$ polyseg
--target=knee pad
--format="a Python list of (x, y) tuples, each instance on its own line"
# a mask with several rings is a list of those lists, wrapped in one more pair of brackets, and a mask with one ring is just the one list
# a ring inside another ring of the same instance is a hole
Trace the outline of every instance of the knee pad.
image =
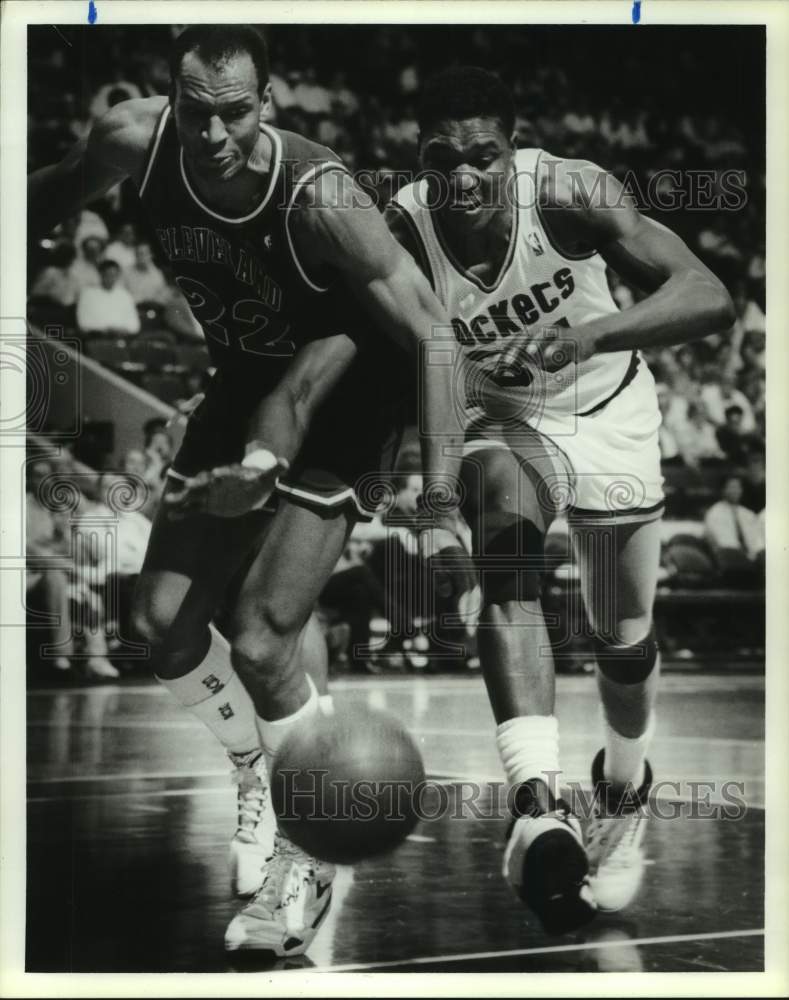
[(617, 684), (630, 685), (644, 682), (650, 675), (656, 666), (658, 649), (653, 626), (647, 635), (640, 642), (625, 646), (613, 643), (609, 637), (594, 636), (593, 641), (599, 670), (607, 679)]
[(544, 550), (544, 534), (532, 520), (514, 515), (505, 515), (506, 519), (499, 517), (483, 524), (483, 549), (478, 564), (483, 601), (483, 607), (514, 601), (535, 601), (540, 597)]

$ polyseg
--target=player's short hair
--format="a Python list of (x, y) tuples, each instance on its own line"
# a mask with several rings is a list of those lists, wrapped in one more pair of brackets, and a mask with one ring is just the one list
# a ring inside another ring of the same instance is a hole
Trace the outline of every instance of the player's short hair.
[(736, 404), (731, 404), (724, 409), (725, 417), (727, 418), (730, 416), (735, 415), (744, 416), (744, 410), (740, 405)]
[(240, 53), (247, 53), (255, 64), (258, 80), (258, 91), (261, 95), (269, 80), (269, 65), (267, 45), (262, 33), (252, 25), (242, 24), (197, 24), (189, 26), (178, 36), (171, 50), (169, 63), (171, 79), (173, 87), (180, 71), (182, 60), (187, 53), (194, 52), (205, 62), (212, 65), (220, 64)]
[(460, 120), (483, 117), (498, 119), (507, 138), (513, 133), (515, 122), (515, 109), (513, 97), (509, 89), (498, 76), (480, 67), (472, 66), (455, 66), (439, 72), (427, 80), (422, 91), (417, 112), (419, 131), (423, 134), (436, 124), (449, 119)]
[(97, 266), (98, 271), (102, 274), (109, 270), (114, 269), (120, 271), (121, 267), (117, 261), (111, 258), (104, 258)]

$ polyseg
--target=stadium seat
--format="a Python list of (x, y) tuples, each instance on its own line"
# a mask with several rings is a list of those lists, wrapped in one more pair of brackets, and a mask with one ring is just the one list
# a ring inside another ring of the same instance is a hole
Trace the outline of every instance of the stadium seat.
[(139, 343), (150, 341), (158, 343), (163, 343), (174, 347), (178, 340), (173, 332), (159, 325), (149, 330), (143, 330), (136, 336), (135, 341)]
[(175, 347), (177, 363), (187, 371), (203, 371), (211, 365), (210, 356), (206, 347), (202, 344), (194, 344), (180, 344)]
[(666, 582), (672, 585), (687, 588), (709, 587), (715, 584), (719, 574), (718, 563), (715, 554), (706, 540), (690, 534), (680, 533), (671, 538), (664, 548), (662, 561), (671, 575)]
[(50, 325), (61, 327), (74, 326), (74, 307), (65, 307), (46, 298), (36, 297), (29, 300), (27, 306), (27, 315), (30, 322), (41, 328)]
[(131, 360), (143, 365), (148, 371), (160, 371), (167, 366), (175, 364), (175, 351), (173, 345), (168, 340), (150, 336), (145, 336), (137, 339), (130, 344), (130, 352)]
[(99, 338), (87, 339), (84, 346), (86, 356), (106, 367), (113, 369), (121, 369), (124, 363), (130, 361), (129, 346), (124, 339)]
[(157, 330), (161, 327), (162, 306), (154, 302), (142, 302), (137, 304), (137, 310), (140, 320), (142, 331)]

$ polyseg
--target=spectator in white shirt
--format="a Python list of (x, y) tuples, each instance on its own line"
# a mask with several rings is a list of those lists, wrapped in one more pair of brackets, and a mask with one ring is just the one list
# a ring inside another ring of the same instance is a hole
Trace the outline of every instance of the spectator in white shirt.
[(331, 99), (329, 91), (318, 83), (315, 69), (310, 67), (305, 70), (303, 78), (295, 87), (293, 91), (294, 104), (307, 115), (316, 117), (330, 114), (331, 108)]
[(764, 520), (742, 504), (743, 490), (741, 479), (737, 476), (728, 476), (723, 484), (722, 499), (713, 505), (707, 512), (704, 520), (706, 536), (716, 553), (722, 566), (740, 566), (744, 560), (751, 563), (757, 560), (765, 550)]
[(752, 331), (744, 335), (741, 351), (744, 364), (748, 370), (763, 374), (766, 369), (766, 338), (764, 332)]
[(562, 121), (565, 127), (572, 135), (583, 136), (589, 135), (596, 131), (597, 127), (597, 123), (590, 111), (588, 102), (584, 97), (580, 97), (575, 103), (573, 107), (564, 114)]
[(688, 411), (691, 404), (687, 398), (679, 394), (671, 387), (664, 383), (658, 383), (656, 388), (659, 407), (662, 419), (662, 427), (669, 432), (677, 442), (687, 434), (689, 426)]
[(72, 266), (75, 260), (76, 253), (72, 245), (67, 243), (62, 243), (55, 246), (50, 256), (50, 263), (44, 267), (37, 277), (31, 290), (31, 299), (41, 300), (65, 307), (70, 307), (75, 304), (79, 291), (79, 287), (72, 273)]
[(161, 465), (157, 462), (154, 466), (142, 449), (130, 449), (123, 458), (123, 471), (127, 480), (136, 488), (144, 492), (145, 499), (140, 509), (141, 513), (152, 520), (159, 505), (163, 488), (163, 483), (161, 475)]
[(134, 225), (130, 223), (123, 223), (117, 231), (115, 239), (106, 247), (104, 254), (105, 259), (114, 260), (120, 267), (124, 271), (134, 266), (136, 259), (135, 251), (136, 243), (136, 234)]
[(722, 461), (725, 456), (717, 440), (714, 426), (706, 417), (702, 409), (692, 402), (688, 407), (686, 424), (682, 431), (678, 433), (678, 444), (686, 465), (691, 468), (698, 468), (701, 463), (713, 460)]
[(661, 461), (676, 464), (682, 464), (682, 458), (676, 434), (669, 417), (670, 409), (672, 405), (672, 396), (671, 389), (664, 383), (657, 383), (656, 388), (658, 403), (661, 414), (661, 424), (659, 428), (659, 442)]
[(705, 409), (707, 416), (718, 428), (726, 425), (726, 410), (732, 406), (738, 406), (742, 410), (741, 433), (752, 433), (756, 428), (756, 422), (751, 405), (746, 396), (737, 388), (734, 377), (730, 373), (726, 373), (721, 376), (719, 381), (707, 383), (702, 387), (700, 397)]
[(288, 79), (282, 63), (278, 61), (273, 64), (268, 78), (272, 88), (272, 97), (277, 111), (286, 112), (294, 105), (293, 89)]
[(140, 321), (138, 313), (130, 293), (120, 282), (120, 268), (116, 262), (111, 260), (103, 260), (99, 267), (101, 286), (84, 288), (79, 296), (76, 313), (78, 328), (85, 333), (97, 332), (111, 335), (124, 336), (138, 333), (140, 329)]
[(112, 514), (117, 532), (117, 540), (111, 572), (120, 576), (133, 576), (140, 573), (152, 527), (151, 521), (139, 509), (144, 499), (139, 483), (126, 476), (115, 473), (103, 473), (100, 479), (100, 493), (101, 501)]
[(170, 296), (169, 290), (163, 273), (155, 264), (150, 244), (146, 243), (139, 243), (135, 249), (135, 264), (126, 270), (123, 275), (124, 284), (131, 294), (135, 304), (147, 303), (151, 302), (164, 306)]
[(85, 287), (99, 287), (101, 283), (99, 268), (105, 244), (104, 240), (97, 236), (89, 236), (81, 241), (78, 254), (71, 267), (71, 272), (78, 287), (78, 295)]
[(109, 237), (109, 232), (103, 218), (95, 212), (87, 209), (83, 210), (70, 217), (55, 229), (56, 236), (61, 239), (65, 238), (73, 244), (79, 252), (84, 240), (94, 236), (106, 242)]
[(333, 76), (331, 87), (331, 99), (333, 112), (341, 118), (351, 118), (359, 111), (360, 103), (357, 95), (348, 86), (346, 73), (339, 71)]

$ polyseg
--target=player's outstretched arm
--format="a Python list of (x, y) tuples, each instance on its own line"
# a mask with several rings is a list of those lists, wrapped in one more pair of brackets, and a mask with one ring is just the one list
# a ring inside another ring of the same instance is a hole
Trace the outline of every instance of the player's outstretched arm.
[(595, 353), (673, 345), (727, 330), (736, 318), (731, 298), (721, 281), (701, 262), (678, 236), (662, 225), (640, 214), (618, 180), (595, 165), (576, 162), (574, 166), (563, 163), (542, 192), (544, 218), (558, 244), (571, 250), (597, 250), (614, 271), (649, 295), (633, 307), (572, 328), (572, 338), (577, 341), (581, 360)]
[[(394, 240), (376, 206), (348, 175), (335, 171), (321, 176), (315, 186), (304, 188), (298, 209), (294, 212), (292, 229), (299, 253), (319, 267), (338, 273), (378, 327), (419, 358), (419, 375), (423, 463), (426, 492), (457, 481), (462, 434), (453, 400), (453, 376), (456, 350), (454, 338), (445, 336), (450, 327), (446, 313), (410, 256)], [(441, 364), (430, 358), (430, 344), (441, 348)], [(444, 334), (437, 342), (436, 333)]]
[(262, 448), (290, 463), (298, 454), (317, 410), (334, 390), (356, 355), (357, 349), (352, 339), (343, 333), (308, 342), (298, 351), (276, 388), (262, 400), (251, 419), (245, 451), (247, 456)]
[(207, 470), (184, 482), (179, 490), (168, 493), (165, 499), (171, 518), (178, 519), (197, 513), (221, 517), (238, 517), (263, 507), (273, 491), (278, 478), (298, 454), (317, 410), (335, 388), (356, 355), (356, 346), (349, 336), (339, 334), (309, 342), (298, 351), (277, 386), (261, 400), (250, 420), (245, 447), (245, 457), (242, 463)]
[(160, 112), (165, 102), (164, 98), (126, 100), (112, 108), (94, 124), (88, 136), (77, 142), (59, 163), (40, 168), (28, 176), (28, 234), (31, 239), (44, 235), (60, 222), (128, 177), (138, 181)]

